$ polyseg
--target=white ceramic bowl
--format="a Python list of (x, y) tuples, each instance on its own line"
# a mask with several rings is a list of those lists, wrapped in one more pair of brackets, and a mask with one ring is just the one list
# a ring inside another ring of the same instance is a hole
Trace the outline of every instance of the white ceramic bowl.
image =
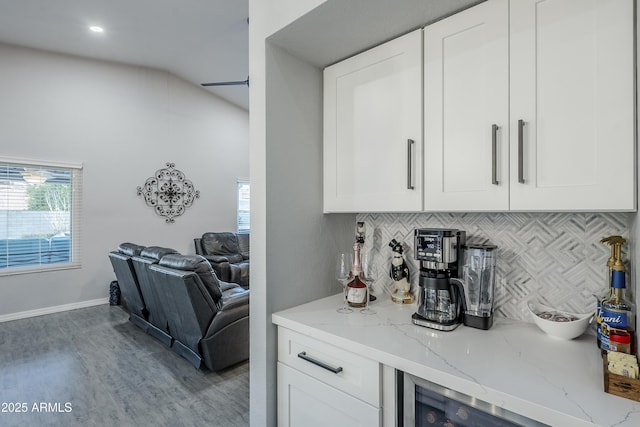
[(571, 340), (583, 334), (588, 326), (593, 320), (595, 313), (588, 313), (578, 314), (555, 309), (539, 303), (536, 299), (527, 301), (527, 306), (536, 325), (551, 337), (562, 340)]

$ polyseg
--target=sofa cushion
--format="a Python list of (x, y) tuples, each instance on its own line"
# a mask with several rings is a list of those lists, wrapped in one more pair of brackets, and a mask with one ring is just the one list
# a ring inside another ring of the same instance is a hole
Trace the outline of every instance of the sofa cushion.
[(221, 255), (227, 257), (229, 262), (233, 263), (242, 261), (243, 259), (242, 255), (241, 255), (237, 237), (234, 233), (228, 232), (223, 232), (217, 233), (211, 232), (203, 234), (202, 239), (202, 245), (205, 255)]
[(124, 242), (126, 243), (121, 243), (118, 247), (118, 252), (119, 252), (124, 255), (131, 256), (138, 256), (145, 247), (140, 245), (134, 244), (135, 243)]
[(243, 260), (248, 260), (250, 256), (250, 234), (243, 233), (237, 235), (238, 245), (241, 256), (242, 254)]
[(140, 256), (158, 261), (166, 255), (171, 254), (178, 254), (178, 251), (174, 250), (174, 249), (156, 246), (145, 247), (140, 253)]
[(249, 288), (250, 262), (247, 260), (239, 263), (229, 264), (229, 275), (228, 280), (233, 283), (236, 283), (245, 288)]
[(159, 265), (179, 270), (188, 271), (193, 271), (198, 275), (215, 303), (218, 304), (222, 296), (219, 281), (210, 264), (203, 256), (197, 255), (168, 254), (160, 259)]

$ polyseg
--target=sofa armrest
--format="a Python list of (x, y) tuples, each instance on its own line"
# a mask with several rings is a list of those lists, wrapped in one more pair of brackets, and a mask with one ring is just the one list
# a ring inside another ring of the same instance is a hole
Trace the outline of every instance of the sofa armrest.
[(244, 304), (248, 304), (249, 298), (249, 290), (247, 290), (238, 285), (225, 289), (221, 300), (222, 310), (229, 309)]
[(202, 248), (201, 238), (194, 238), (194, 242), (195, 252), (197, 255), (204, 255)]
[(222, 309), (217, 312), (207, 331), (206, 336), (210, 336), (232, 323), (241, 319), (249, 316), (249, 291), (243, 290), (236, 294), (223, 298), (223, 302)]
[(213, 264), (215, 264), (228, 263), (229, 261), (227, 257), (226, 256), (214, 255), (204, 255), (204, 256), (207, 260)]
[(226, 291), (233, 289), (239, 288), (240, 289), (241, 288), (238, 284), (234, 283), (230, 283), (222, 280), (220, 278), (219, 283), (219, 285), (224, 297)]
[(250, 264), (249, 261), (242, 261), (244, 262), (233, 264), (229, 264), (229, 277), (224, 280), (229, 282), (236, 283), (245, 288), (249, 287)]

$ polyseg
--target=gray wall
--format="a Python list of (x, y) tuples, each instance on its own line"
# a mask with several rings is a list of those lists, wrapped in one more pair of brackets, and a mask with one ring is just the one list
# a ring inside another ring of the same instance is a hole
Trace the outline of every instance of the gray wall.
[[(0, 104), (0, 156), (79, 163), (84, 165), (82, 233), (82, 268), (45, 273), (1, 276), (0, 320), (6, 320), (24, 313), (35, 314), (62, 306), (107, 301), (109, 282), (115, 278), (106, 254), (124, 240), (146, 245), (170, 246), (185, 253), (194, 253), (192, 239), (206, 231), (236, 230), (236, 179), (249, 177), (248, 112), (166, 72), (151, 69), (90, 60), (0, 44), (0, 91), (3, 100)], [(174, 224), (166, 224), (136, 193), (136, 189), (167, 162), (173, 162), (194, 184), (201, 195)]]
[[(271, 313), (337, 293), (342, 287), (334, 278), (333, 255), (352, 238), (356, 215), (322, 215), (322, 105), (320, 101), (322, 90), (322, 74), (320, 70), (298, 59), (276, 46), (267, 44), (267, 112), (266, 181), (267, 189), (266, 212), (266, 271), (267, 313)], [(268, 351), (267, 356), (266, 384), (276, 384), (276, 351)], [(265, 327), (267, 348), (275, 349), (277, 337), (275, 327), (267, 316)], [(275, 393), (267, 393), (267, 404), (271, 407), (275, 406)], [(252, 325), (258, 320), (252, 317)]]
[(251, 90), (250, 94), (251, 174), (252, 183), (251, 238), (251, 324), (250, 421), (252, 426), (276, 425), (276, 369), (277, 347), (275, 329), (271, 322), (271, 314), (280, 309), (314, 299), (330, 291), (331, 273), (323, 266), (330, 250), (326, 248), (328, 236), (323, 236), (321, 230), (327, 227), (339, 232), (340, 226), (329, 227), (321, 213), (321, 105), (321, 75), (319, 69), (308, 65), (269, 43), (267, 37), (323, 1), (309, 0), (293, 2), (286, 0), (249, 0), (250, 23), (249, 30)]

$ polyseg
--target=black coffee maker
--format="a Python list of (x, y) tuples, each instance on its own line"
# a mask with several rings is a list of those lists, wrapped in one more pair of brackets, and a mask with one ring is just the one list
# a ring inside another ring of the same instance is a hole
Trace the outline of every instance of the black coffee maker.
[(415, 246), (415, 257), (420, 263), (420, 273), (419, 280), (420, 294), (418, 311), (412, 315), (412, 319), (414, 324), (444, 331), (450, 331), (456, 328), (462, 321), (464, 313), (461, 308), (463, 303), (463, 282), (458, 279), (462, 274), (463, 252), (463, 246), (466, 241), (466, 232), (455, 229), (416, 229), (414, 234)]

